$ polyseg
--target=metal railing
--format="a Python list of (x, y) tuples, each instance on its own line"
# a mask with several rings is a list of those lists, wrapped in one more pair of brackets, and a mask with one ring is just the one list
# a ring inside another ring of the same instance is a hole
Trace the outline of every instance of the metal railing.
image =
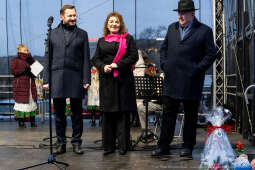
[[(14, 114), (13, 110), (14, 102), (12, 95), (13, 95), (12, 87), (13, 87), (11, 83), (14, 76), (10, 75), (0, 75), (0, 83), (4, 83), (0, 85), (0, 97), (1, 95), (0, 104), (0, 115), (3, 116), (10, 116), (10, 120)], [(41, 120), (44, 121), (45, 119), (45, 113), (47, 112), (48, 108), (48, 101), (43, 99), (38, 99), (37, 102), (37, 104), (40, 115)], [(7, 80), (2, 80), (5, 79)]]
[[(0, 115), (5, 116), (10, 116), (10, 117), (14, 115), (13, 112), (13, 110), (14, 102), (12, 97), (8, 98), (8, 96), (11, 96), (13, 92), (9, 89), (12, 88), (11, 82), (13, 78), (13, 76), (11, 75), (0, 75), (0, 84), (3, 79), (5, 78), (10, 82), (3, 85), (2, 83), (0, 86), (0, 95), (4, 95), (6, 96), (5, 101), (1, 102), (0, 103)], [(45, 117), (49, 110), (48, 105), (48, 99), (38, 99), (37, 102), (37, 104), (40, 115), (41, 120), (44, 121), (45, 119)], [(211, 85), (207, 85), (209, 84), (205, 85), (204, 84), (203, 99), (208, 100), (211, 96), (212, 98), (211, 91)], [(1, 111), (1, 107), (5, 107), (7, 106), (10, 108), (5, 110), (7, 111)], [(206, 77), (213, 77), (213, 75), (206, 75)], [(1, 90), (3, 89), (7, 89), (8, 87), (8, 90)], [(206, 102), (207, 101), (203, 102), (206, 103)], [(45, 94), (44, 96), (46, 96)]]
[(12, 87), (11, 80), (12, 82), (13, 76), (11, 75), (0, 75), (0, 83), (1, 81), (0, 90), (0, 96), (2, 100), (0, 103), (0, 115), (3, 116), (10, 116), (9, 118), (11, 119), (11, 117), (13, 114), (13, 109), (12, 109), (14, 104), (13, 100), (11, 98), (13, 92), (10, 90)]

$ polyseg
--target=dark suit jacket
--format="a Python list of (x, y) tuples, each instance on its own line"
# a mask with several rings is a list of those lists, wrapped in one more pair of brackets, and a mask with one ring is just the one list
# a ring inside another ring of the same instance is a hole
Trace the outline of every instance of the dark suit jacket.
[(100, 85), (99, 89), (100, 103), (100, 107), (101, 111), (107, 112), (130, 111), (137, 111), (136, 101), (134, 81), (134, 78), (132, 69), (132, 65), (135, 64), (138, 59), (138, 53), (136, 47), (135, 42), (132, 36), (128, 35), (126, 37), (127, 42), (127, 46), (126, 53), (120, 61), (116, 62), (118, 66), (119, 73), (118, 77), (113, 77), (113, 73), (104, 73), (104, 66), (111, 63), (115, 57), (119, 47), (119, 43), (115, 42), (110, 43), (105, 41), (104, 38), (100, 38), (98, 42), (96, 51), (94, 56), (92, 60), (94, 65), (100, 70), (99, 79)]
[(163, 95), (171, 97), (177, 99), (184, 99), (199, 100), (201, 97), (203, 85), (204, 84), (205, 72), (213, 63), (216, 58), (216, 49), (214, 43), (212, 29), (205, 25), (197, 21), (197, 19), (195, 18), (190, 32), (181, 40), (180, 36), (179, 27), (179, 23), (175, 22), (168, 27), (168, 31), (160, 50), (160, 63), (161, 67), (165, 74), (163, 89)]
[[(76, 26), (70, 36), (70, 38), (68, 42), (65, 41), (63, 27), (61, 23), (59, 26), (52, 30), (50, 39), (49, 40), (51, 44), (50, 48), (48, 50), (52, 55), (52, 64), (51, 68), (52, 72), (52, 86), (51, 90), (52, 94), (52, 98), (64, 98), (68, 97), (75, 98), (83, 98), (83, 84), (90, 83), (90, 56), (88, 38), (87, 32), (77, 27)], [(44, 74), (43, 78), (44, 84), (48, 84), (49, 74), (48, 76), (49, 70), (49, 53), (46, 53), (44, 66), (45, 66)]]

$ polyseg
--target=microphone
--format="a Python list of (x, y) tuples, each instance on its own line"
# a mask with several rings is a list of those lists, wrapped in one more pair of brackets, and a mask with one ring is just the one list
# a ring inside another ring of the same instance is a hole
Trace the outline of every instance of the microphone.
[(48, 18), (48, 24), (47, 24), (49, 28), (52, 24), (54, 19), (54, 18), (55, 17), (51, 16)]

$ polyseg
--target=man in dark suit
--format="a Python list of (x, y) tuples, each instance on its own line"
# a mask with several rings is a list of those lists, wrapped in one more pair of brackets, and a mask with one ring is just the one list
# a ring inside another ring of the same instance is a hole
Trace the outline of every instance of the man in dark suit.
[(178, 22), (173, 23), (168, 27), (168, 31), (160, 50), (160, 65), (165, 74), (163, 88), (163, 114), (160, 138), (158, 144), (158, 148), (152, 152), (152, 156), (157, 156), (169, 154), (169, 145), (173, 139), (177, 115), (179, 109), (180, 103), (183, 103), (185, 115), (183, 137), (184, 147), (179, 155), (191, 157), (193, 148), (196, 143), (196, 128), (199, 103), (201, 98), (205, 75), (205, 71), (212, 65), (216, 57), (216, 51), (214, 43), (212, 29), (198, 21), (195, 17), (195, 9), (193, 0), (180, 0), (178, 4), (178, 9), (173, 10), (178, 12)]
[[(57, 28), (53, 29), (49, 38), (50, 46), (46, 54), (46, 58), (44, 76), (44, 88), (49, 90), (49, 69), (51, 69), (52, 75), (51, 93), (52, 95), (55, 114), (57, 141), (57, 146), (55, 154), (61, 154), (66, 152), (66, 137), (65, 133), (67, 124), (66, 121), (65, 111), (66, 105), (66, 98), (70, 98), (72, 126), (73, 131), (72, 138), (73, 152), (77, 154), (83, 154), (81, 147), (82, 142), (81, 138), (83, 130), (82, 109), (82, 101), (84, 90), (88, 88), (90, 84), (90, 56), (88, 38), (87, 32), (81, 29), (76, 26), (76, 10), (74, 6), (70, 5), (64, 5), (60, 11), (60, 17), (62, 21)], [(52, 64), (49, 66), (49, 57), (51, 57)]]

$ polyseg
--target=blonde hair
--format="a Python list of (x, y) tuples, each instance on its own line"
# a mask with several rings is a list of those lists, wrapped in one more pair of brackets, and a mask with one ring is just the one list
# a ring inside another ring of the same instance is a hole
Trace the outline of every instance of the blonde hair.
[(27, 46), (26, 46), (23, 44), (19, 44), (17, 47), (17, 51), (20, 52), (22, 48), (23, 49), (27, 49), (28, 50)]
[(122, 15), (120, 13), (116, 12), (111, 12), (107, 17), (104, 24), (104, 28), (103, 33), (104, 31), (104, 36), (108, 35), (110, 32), (107, 27), (109, 19), (111, 18), (109, 17), (115, 17), (119, 19), (120, 23), (120, 28), (119, 32), (122, 33), (126, 33), (127, 31), (125, 27), (124, 21)]

